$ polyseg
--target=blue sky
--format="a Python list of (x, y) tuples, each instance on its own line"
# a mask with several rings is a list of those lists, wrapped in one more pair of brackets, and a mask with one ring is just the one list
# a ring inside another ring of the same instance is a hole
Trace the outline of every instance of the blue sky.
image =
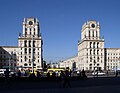
[(105, 47), (117, 48), (119, 47), (120, 49), (120, 42), (119, 44), (120, 36), (120, 0), (0, 0), (0, 45), (3, 46), (17, 46), (17, 42), (18, 34), (20, 31), (22, 34), (22, 24), (23, 18), (32, 17), (36, 17), (39, 19), (43, 41), (43, 55), (46, 60), (50, 61), (54, 61), (58, 59), (63, 59), (68, 58), (72, 56), (77, 55), (77, 43), (78, 41), (81, 37), (81, 32), (82, 24), (88, 20), (96, 20), (100, 22), (101, 28), (101, 37), (104, 36), (105, 40)]

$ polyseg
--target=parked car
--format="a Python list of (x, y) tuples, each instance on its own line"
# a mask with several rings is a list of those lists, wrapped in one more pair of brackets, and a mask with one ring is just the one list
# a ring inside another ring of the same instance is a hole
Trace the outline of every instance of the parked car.
[(105, 73), (100, 71), (97, 72), (97, 71), (93, 72), (92, 71), (92, 75), (99, 75), (97, 76), (105, 75)]

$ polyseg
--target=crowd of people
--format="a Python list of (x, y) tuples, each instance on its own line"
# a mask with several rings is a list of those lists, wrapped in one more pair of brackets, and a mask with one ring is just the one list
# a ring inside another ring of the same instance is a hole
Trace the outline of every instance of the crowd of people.
[[(66, 70), (62, 70), (58, 72), (53, 71), (51, 74), (51, 72), (47, 72), (45, 76), (45, 77), (49, 79), (53, 79), (53, 80), (57, 77), (59, 77), (61, 79), (63, 87), (67, 87), (65, 86), (71, 87), (70, 80), (70, 79), (72, 76), (71, 77), (72, 71), (68, 69), (64, 69)], [(12, 77), (14, 77), (20, 79), (22, 77), (28, 77), (32, 78), (36, 79), (34, 78), (40, 79), (40, 78), (44, 76), (41, 74), (44, 74), (38, 71), (35, 72), (37, 73), (30, 73), (30, 71), (26, 70), (21, 70), (23, 71), (19, 70), (17, 72), (12, 75)], [(6, 69), (5, 73), (4, 71), (5, 76), (5, 80), (8, 84), (9, 82), (10, 73), (9, 69)], [(84, 79), (84, 78), (88, 78), (87, 77), (85, 73), (84, 68), (79, 74), (78, 76)]]

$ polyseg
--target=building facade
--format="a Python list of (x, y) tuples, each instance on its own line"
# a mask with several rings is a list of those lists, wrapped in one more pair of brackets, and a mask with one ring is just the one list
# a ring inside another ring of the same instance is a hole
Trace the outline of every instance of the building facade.
[(102, 70), (105, 68), (104, 53), (104, 39), (101, 39), (100, 36), (100, 26), (98, 21), (98, 23), (95, 21), (89, 21), (82, 26), (81, 35), (81, 40), (82, 41), (78, 42), (78, 61), (79, 69), (82, 70), (82, 69), (89, 70), (99, 69)]
[(72, 57), (59, 63), (59, 68), (65, 68), (69, 67), (69, 69), (74, 70), (75, 70), (79, 67), (78, 66), (77, 64), (78, 60), (77, 56), (73, 56), (75, 57)]
[[(40, 27), (39, 22), (37, 18), (29, 18), (25, 19), (24, 17), (23, 23), (23, 27), (22, 34), (19, 34), (18, 41), (18, 46), (14, 47), (15, 46), (9, 47), (11, 46), (6, 47), (8, 46), (2, 47), (1, 45), (0, 52), (3, 59), (3, 53), (6, 51), (7, 52), (4, 56), (7, 56), (4, 58), (6, 58), (5, 60), (1, 59), (3, 61), (0, 61), (1, 65), (1, 67), (5, 67), (5, 65), (9, 66), (13, 63), (10, 61), (4, 61), (8, 59), (8, 55), (14, 55), (12, 54), (16, 55), (15, 58), (16, 60), (14, 62), (16, 67), (25, 69), (30, 68), (28, 69), (32, 68), (32, 63), (34, 63), (34, 68), (38, 69), (42, 69), (42, 61), (43, 59), (42, 50), (43, 52), (42, 47), (43, 43), (40, 31)], [(2, 64), (5, 63), (7, 64)], [(14, 53), (11, 53), (12, 52)]]
[[(104, 45), (104, 38), (101, 38), (100, 31), (100, 26), (99, 22), (96, 22), (95, 20), (92, 20), (85, 22), (82, 27), (81, 34), (81, 40), (78, 41), (78, 55), (74, 58), (77, 60), (76, 64), (77, 70), (83, 70), (81, 69), (88, 70), (92, 70), (90, 71), (97, 70), (120, 70), (120, 48), (105, 48)], [(71, 58), (66, 60), (60, 63), (63, 64), (59, 66), (66, 68), (66, 62), (68, 67), (69, 66), (70, 68), (71, 63), (72, 62), (68, 60), (72, 60)]]

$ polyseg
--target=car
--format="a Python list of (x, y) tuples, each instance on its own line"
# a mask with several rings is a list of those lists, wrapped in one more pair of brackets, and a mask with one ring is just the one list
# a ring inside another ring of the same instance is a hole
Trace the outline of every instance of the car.
[(92, 75), (99, 75), (97, 76), (105, 75), (105, 73), (103, 72), (97, 71), (99, 72), (95, 71), (97, 72), (92, 72)]

